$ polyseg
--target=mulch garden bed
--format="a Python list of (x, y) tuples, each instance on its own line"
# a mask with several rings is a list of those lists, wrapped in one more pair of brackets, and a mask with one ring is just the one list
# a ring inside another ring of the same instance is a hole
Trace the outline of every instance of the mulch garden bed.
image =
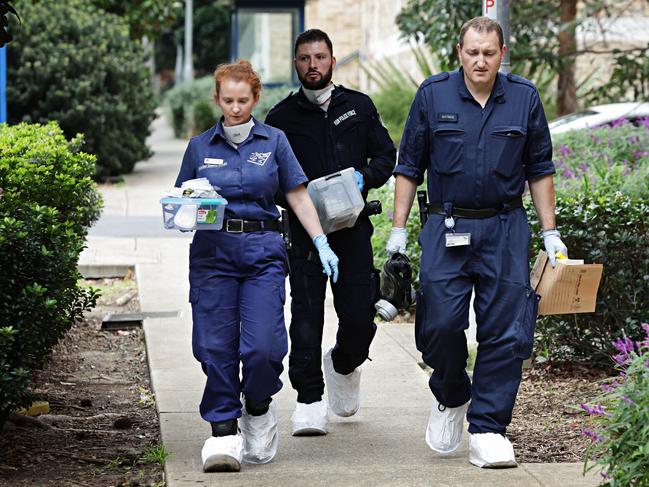
[(137, 312), (139, 308), (135, 281), (129, 277), (125, 279), (101, 279), (86, 282), (103, 290), (97, 307), (86, 315), (85, 321), (76, 324), (54, 350), (51, 359), (42, 370), (36, 373), (31, 387), (37, 398), (49, 402), (50, 412), (35, 418), (13, 415), (0, 435), (0, 485), (8, 487), (61, 486), (163, 486), (163, 466), (165, 454), (160, 444), (159, 424), (151, 388), (142, 329), (106, 331), (101, 328), (102, 317), (108, 312)]

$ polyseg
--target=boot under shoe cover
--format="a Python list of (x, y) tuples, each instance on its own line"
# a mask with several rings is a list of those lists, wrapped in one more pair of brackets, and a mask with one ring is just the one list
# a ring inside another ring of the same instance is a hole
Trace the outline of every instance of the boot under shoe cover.
[(309, 404), (297, 403), (294, 411), (291, 417), (293, 427), (292, 436), (314, 436), (327, 434), (328, 412), (328, 408), (326, 400), (322, 400)]
[(348, 417), (353, 415), (360, 409), (360, 387), (361, 367), (359, 366), (349, 374), (345, 375), (340, 374), (334, 370), (331, 354), (333, 347), (324, 354), (323, 361), (324, 377), (328, 393), (329, 405), (332, 411), (337, 415), (343, 417)]
[(469, 441), (469, 460), (473, 465), (484, 468), (508, 468), (517, 466), (514, 453), (513, 447), (509, 440), (503, 435), (495, 433), (480, 433), (478, 434), (470, 434)]
[(439, 453), (445, 454), (453, 452), (460, 446), (464, 425), (464, 420), (469, 403), (468, 402), (458, 407), (452, 408), (441, 405), (433, 395), (432, 407), (427, 427), (426, 436), (426, 441), (430, 448)]
[(243, 438), (243, 460), (248, 463), (257, 464), (264, 464), (269, 462), (275, 457), (278, 447), (278, 423), (275, 404), (273, 401), (265, 414), (258, 416), (253, 416), (249, 414), (244, 406), (242, 409), (242, 414), (239, 424)]
[(213, 436), (206, 440), (202, 449), (201, 454), (204, 472), (239, 472), (243, 453), (243, 439), (241, 435), (237, 434), (233, 435), (215, 437)]

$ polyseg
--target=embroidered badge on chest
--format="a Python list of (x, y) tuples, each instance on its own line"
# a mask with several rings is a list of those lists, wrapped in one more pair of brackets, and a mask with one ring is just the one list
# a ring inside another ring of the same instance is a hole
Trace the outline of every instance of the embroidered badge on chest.
[(343, 121), (353, 116), (357, 115), (355, 111), (356, 110), (350, 110), (345, 113), (337, 118), (333, 121), (333, 124), (337, 126)]
[(266, 163), (272, 153), (273, 152), (252, 152), (247, 160), (247, 162), (249, 162), (257, 165), (262, 166)]

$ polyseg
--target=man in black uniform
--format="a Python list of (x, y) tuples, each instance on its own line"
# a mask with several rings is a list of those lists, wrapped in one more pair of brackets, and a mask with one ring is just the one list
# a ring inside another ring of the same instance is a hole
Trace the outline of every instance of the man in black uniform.
[[(396, 150), (370, 98), (366, 95), (331, 83), (332, 73), (336, 63), (330, 39), (323, 31), (312, 29), (301, 34), (296, 38), (294, 64), (302, 87), (271, 109), (265, 122), (284, 131), (307, 177), (311, 180), (351, 167), (355, 168), (355, 179), (365, 199), (369, 189), (381, 187), (389, 178), (395, 164)], [(373, 255), (370, 239), (374, 229), (367, 215), (361, 214), (354, 227), (340, 230), (329, 235), (329, 243), (340, 259), (340, 276), (337, 283), (331, 283), (339, 324), (335, 346), (324, 354), (323, 361), (330, 408), (338, 416), (352, 416), (359, 408), (360, 366), (367, 358), (376, 327), (373, 322), (377, 297), (377, 283), (373, 268)], [(291, 306), (289, 374), (292, 385), (298, 392), (296, 409), (292, 417), (294, 435), (326, 434), (327, 418), (327, 404), (323, 399), (324, 383), (321, 365), (325, 291), (327, 278), (322, 272), (314, 245), (297, 219), (291, 216), (292, 249), (290, 255)]]

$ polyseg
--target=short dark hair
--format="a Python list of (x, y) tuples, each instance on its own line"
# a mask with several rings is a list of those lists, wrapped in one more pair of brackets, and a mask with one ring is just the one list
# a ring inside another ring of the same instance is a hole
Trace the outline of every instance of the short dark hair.
[(463, 48), (464, 38), (467, 31), (471, 28), (480, 33), (484, 32), (488, 33), (496, 31), (499, 41), (500, 48), (502, 48), (504, 44), (504, 38), (502, 28), (498, 22), (490, 18), (482, 16), (475, 17), (465, 22), (461, 28), (459, 42), (460, 48)]
[(317, 29), (309, 29), (298, 35), (295, 41), (294, 52), (296, 56), (299, 45), (306, 44), (321, 41), (325, 42), (330, 52), (330, 54), (333, 58), (333, 50), (332, 43), (328, 35), (324, 31)]

